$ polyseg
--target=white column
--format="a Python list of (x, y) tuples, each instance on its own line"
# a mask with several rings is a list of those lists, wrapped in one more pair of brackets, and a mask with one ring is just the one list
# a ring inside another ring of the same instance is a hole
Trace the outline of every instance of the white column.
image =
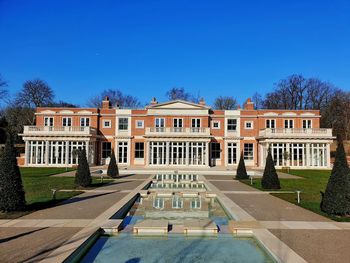
[(65, 152), (65, 165), (67, 166), (69, 163), (69, 141), (66, 141), (65, 146), (66, 146), (65, 149), (66, 147)]
[(48, 165), (49, 159), (49, 141), (46, 141), (45, 144), (45, 164)]
[(169, 157), (170, 155), (169, 152), (170, 154), (169, 149), (170, 142), (168, 141), (166, 141), (166, 162), (165, 163), (168, 167), (169, 163)]
[(33, 164), (33, 141), (31, 141), (30, 146), (30, 157), (29, 155), (30, 159), (30, 162), (28, 163)]
[(89, 149), (89, 141), (85, 141), (86, 156), (88, 164), (90, 164), (90, 161), (89, 156), (90, 158)]
[(206, 151), (204, 162), (204, 165), (209, 166), (209, 160), (210, 158), (209, 153), (210, 155), (209, 148), (209, 142), (207, 142), (205, 143), (206, 147), (205, 151)]
[(148, 166), (149, 164), (149, 157), (150, 151), (149, 149), (150, 145), (148, 141), (145, 142), (145, 148), (146, 146), (145, 151), (146, 155), (145, 156), (145, 165)]
[(290, 145), (288, 142), (286, 145), (286, 152), (288, 152), (288, 156), (289, 158), (288, 158), (286, 163), (288, 167), (289, 166), (290, 166), (290, 157), (291, 159)]
[(330, 145), (331, 144), (327, 143), (326, 148), (327, 159), (326, 160), (326, 166), (330, 167), (331, 166), (330, 163), (330, 157), (331, 159), (330, 154)]
[(29, 157), (29, 141), (25, 141), (25, 165), (28, 165)]
[(311, 165), (310, 161), (311, 157), (310, 152), (310, 143), (307, 143), (306, 146), (306, 166), (310, 167), (309, 166)]
[[(131, 139), (128, 139), (127, 146), (127, 165), (130, 166), (131, 162), (131, 151), (132, 147), (131, 143)], [(127, 127), (130, 127), (130, 123), (129, 126)]]
[(186, 165), (189, 165), (189, 146), (190, 148), (189, 142), (186, 142)]

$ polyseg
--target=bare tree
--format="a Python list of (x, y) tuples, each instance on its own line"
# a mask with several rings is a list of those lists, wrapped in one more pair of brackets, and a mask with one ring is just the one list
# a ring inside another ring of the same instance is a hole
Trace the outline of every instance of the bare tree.
[(5, 101), (7, 96), (8, 96), (8, 90), (6, 89), (7, 85), (7, 83), (2, 77), (0, 73), (0, 100)]
[(169, 100), (179, 100), (190, 101), (196, 103), (198, 103), (200, 99), (199, 93), (197, 96), (195, 96), (188, 92), (182, 87), (174, 87), (172, 88), (166, 92), (166, 96), (167, 96)]
[(16, 104), (23, 107), (34, 108), (39, 107), (48, 106), (53, 103), (54, 96), (54, 92), (53, 91), (47, 84), (47, 83), (42, 80), (38, 79), (34, 79), (34, 80), (27, 81), (23, 84), (23, 88), (22, 89), (17, 95), (15, 100)]
[(264, 104), (264, 100), (261, 94), (257, 92), (255, 92), (252, 97), (252, 101), (254, 102), (254, 108), (257, 109), (262, 109), (264, 107), (263, 102)]
[(350, 138), (350, 92), (346, 92), (339, 90), (337, 90), (329, 103), (323, 108), (322, 112), (321, 123), (322, 127), (326, 127), (333, 128), (333, 135), (337, 136), (340, 140), (345, 140)]
[(51, 104), (49, 105), (52, 107), (58, 107), (73, 108), (77, 108), (78, 106), (74, 104), (60, 100), (61, 101), (55, 102), (54, 102)]
[(87, 105), (91, 107), (101, 107), (102, 105), (102, 101), (105, 97), (109, 97), (109, 99), (112, 105), (118, 106), (124, 108), (137, 108), (141, 107), (141, 104), (139, 100), (135, 97), (131, 95), (124, 95), (120, 90), (116, 89), (109, 89), (102, 91), (100, 95), (97, 95), (93, 97), (88, 101)]
[(236, 109), (238, 104), (236, 99), (234, 97), (230, 96), (220, 96), (216, 98), (214, 102), (214, 108), (220, 110), (229, 110)]

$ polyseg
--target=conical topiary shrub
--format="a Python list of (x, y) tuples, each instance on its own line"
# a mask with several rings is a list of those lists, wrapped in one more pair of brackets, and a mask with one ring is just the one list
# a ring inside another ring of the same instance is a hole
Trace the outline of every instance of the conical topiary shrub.
[(245, 179), (249, 179), (249, 177), (247, 173), (244, 160), (243, 153), (241, 152), (240, 158), (236, 173), (236, 179), (241, 180)]
[(280, 183), (277, 172), (276, 171), (274, 162), (272, 158), (271, 152), (272, 151), (268, 150), (268, 155), (267, 155), (265, 167), (261, 183), (263, 189), (280, 189)]
[(343, 143), (339, 141), (335, 157), (335, 161), (326, 189), (321, 202), (321, 210), (326, 213), (332, 215), (350, 215), (350, 170), (347, 163), (346, 156)]
[(119, 175), (119, 171), (118, 166), (116, 162), (116, 158), (113, 150), (112, 153), (110, 157), (110, 162), (108, 166), (107, 173), (107, 175), (113, 178), (117, 178)]
[(89, 167), (87, 160), (86, 153), (85, 149), (84, 149), (77, 151), (78, 155), (78, 166), (75, 177), (75, 184), (82, 187), (85, 187), (91, 184), (92, 180)]
[(11, 136), (7, 135), (5, 146), (0, 159), (0, 210), (6, 212), (23, 210), (25, 207), (25, 193), (23, 187), (22, 180), (19, 168), (17, 164), (16, 151)]

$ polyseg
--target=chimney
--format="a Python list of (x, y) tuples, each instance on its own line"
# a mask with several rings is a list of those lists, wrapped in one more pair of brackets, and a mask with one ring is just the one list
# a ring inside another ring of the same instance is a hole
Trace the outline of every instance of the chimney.
[(244, 104), (244, 107), (242, 107), (246, 110), (254, 110), (254, 104), (249, 97)]
[(155, 105), (158, 104), (157, 99), (154, 97), (153, 97), (150, 103), (151, 105)]
[(239, 109), (240, 111), (241, 107), (238, 103), (237, 108), (238, 111)]
[(203, 105), (202, 106), (206, 105), (204, 98), (201, 98), (199, 102), (199, 105)]
[(111, 102), (110, 104), (109, 98), (107, 95), (102, 102), (102, 108), (105, 109), (109, 109), (111, 106)]

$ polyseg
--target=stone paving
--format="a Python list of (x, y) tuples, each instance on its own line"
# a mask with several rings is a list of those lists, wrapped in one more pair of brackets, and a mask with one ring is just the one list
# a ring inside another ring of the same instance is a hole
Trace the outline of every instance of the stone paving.
[[(0, 262), (11, 262), (28, 261), (30, 262), (42, 260), (47, 257), (57, 249), (67, 242), (72, 244), (76, 236), (76, 235), (91, 224), (96, 224), (95, 220), (102, 214), (125, 197), (135, 188), (144, 182), (145, 176), (125, 177), (121, 179), (117, 179), (116, 182), (91, 190), (60, 203), (57, 206), (37, 211), (17, 219), (11, 220), (0, 220)], [(51, 262), (60, 262), (55, 260), (54, 260)], [(96, 227), (90, 229), (96, 229)]]
[[(267, 247), (284, 262), (345, 262), (350, 256), (350, 250), (346, 249), (350, 241), (350, 223), (343, 223), (335, 222), (316, 214), (234, 180), (228, 175), (206, 175), (205, 180), (207, 184), (220, 198), (225, 205), (240, 220), (233, 223), (236, 227), (251, 228), (255, 236), (262, 240)], [(151, 180), (151, 175), (127, 175), (105, 186), (90, 190), (80, 195), (65, 201), (54, 207), (38, 211), (14, 220), (0, 220), (0, 262), (32, 261), (53, 262), (61, 262), (101, 226), (114, 225), (121, 221), (108, 219)]]
[[(264, 230), (271, 233), (291, 249), (308, 262), (315, 262), (319, 263), (326, 262), (348, 262), (350, 258), (350, 252), (349, 248), (350, 240), (350, 223), (336, 222), (278, 198), (267, 194), (258, 194), (260, 191), (237, 181), (231, 181), (218, 180), (214, 179), (208, 181), (212, 184), (226, 196), (251, 216), (258, 221), (238, 221), (235, 223), (237, 227), (250, 227), (254, 229), (254, 234), (259, 238), (264, 237), (259, 235), (268, 233), (259, 233), (259, 231)], [(295, 262), (289, 255), (286, 258), (286, 253), (281, 253), (280, 258), (284, 257), (284, 261)], [(281, 252), (287, 248), (282, 249), (283, 245), (273, 241), (272, 247), (281, 245)], [(234, 194), (235, 191), (245, 191), (246, 188), (246, 193)], [(265, 237), (266, 241), (271, 237)], [(280, 253), (277, 249), (276, 254)]]

